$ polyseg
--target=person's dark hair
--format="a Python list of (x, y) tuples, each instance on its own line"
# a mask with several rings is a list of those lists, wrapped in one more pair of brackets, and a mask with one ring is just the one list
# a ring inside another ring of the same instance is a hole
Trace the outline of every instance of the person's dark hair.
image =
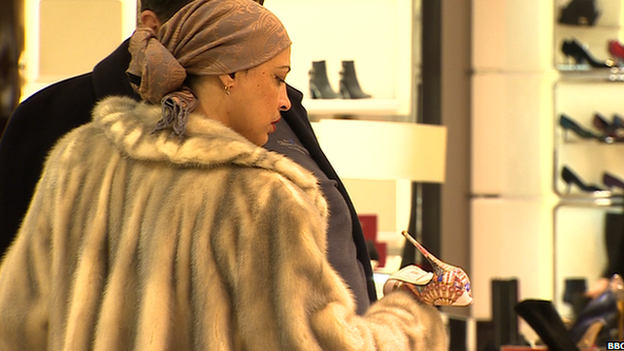
[(163, 23), (172, 17), (176, 12), (187, 4), (194, 0), (140, 0), (140, 11), (150, 10), (154, 12)]
[[(194, 0), (140, 0), (140, 11), (150, 10), (154, 12), (163, 23), (173, 16), (176, 12), (187, 4)], [(264, 0), (252, 0), (262, 5), (264, 4)]]

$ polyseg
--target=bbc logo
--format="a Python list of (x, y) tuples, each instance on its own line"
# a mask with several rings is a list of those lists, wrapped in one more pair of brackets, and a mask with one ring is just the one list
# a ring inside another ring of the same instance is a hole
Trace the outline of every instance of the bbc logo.
[(624, 341), (608, 341), (606, 344), (606, 350), (624, 350)]

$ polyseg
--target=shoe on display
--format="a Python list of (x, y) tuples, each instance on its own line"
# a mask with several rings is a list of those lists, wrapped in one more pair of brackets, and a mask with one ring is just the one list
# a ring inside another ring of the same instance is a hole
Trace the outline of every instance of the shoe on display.
[(559, 121), (560, 126), (566, 131), (570, 130), (571, 131), (581, 138), (586, 139), (601, 139), (601, 136), (594, 132), (581, 127), (578, 123), (568, 116), (561, 113)]
[(340, 82), (340, 92), (345, 99), (360, 99), (369, 98), (372, 96), (363, 92), (358, 81), (355, 68), (354, 61), (342, 61), (342, 69), (340, 73), (341, 77)]
[(314, 99), (336, 99), (341, 97), (340, 94), (336, 93), (332, 88), (328, 79), (327, 71), (326, 66), (326, 61), (316, 61), (312, 62), (312, 69), (309, 71), (310, 81), (309, 81), (311, 97)]
[(580, 177), (567, 166), (563, 166), (561, 173), (561, 176), (567, 186), (566, 192), (569, 193), (572, 185), (576, 185), (581, 191), (586, 192), (597, 192), (606, 191), (606, 189), (601, 188), (593, 184), (587, 184), (583, 181), (582, 181)]
[(596, 60), (577, 40), (574, 39), (570, 40), (565, 40), (562, 44), (561, 49), (566, 57), (572, 57), (577, 65), (586, 63), (594, 68), (609, 68), (613, 67), (614, 63), (612, 60), (610, 60), (603, 62)]
[(563, 321), (551, 301), (543, 300), (527, 299), (517, 304), (514, 308), (518, 315), (524, 319), (538, 335), (544, 344), (548, 346), (549, 351), (579, 351)]

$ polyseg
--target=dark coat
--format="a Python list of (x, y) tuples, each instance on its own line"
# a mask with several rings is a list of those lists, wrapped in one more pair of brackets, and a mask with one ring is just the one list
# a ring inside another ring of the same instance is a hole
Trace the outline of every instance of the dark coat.
[[(70, 130), (87, 123), (91, 120), (91, 111), (97, 102), (108, 96), (115, 95), (124, 95), (140, 100), (129, 84), (125, 73), (131, 59), (127, 40), (110, 55), (99, 63), (92, 72), (68, 79), (55, 84), (35, 94), (20, 104), (13, 114), (0, 141), (0, 252), (4, 252), (12, 241), (28, 208), (36, 184), (39, 179), (47, 155), (54, 144)], [(336, 180), (338, 188), (343, 195), (351, 212), (354, 242), (357, 248), (358, 258), (365, 270), (370, 301), (376, 301), (376, 294), (372, 277), (372, 270), (363, 233), (355, 210), (340, 179), (323, 153), (313, 132), (305, 110), (301, 103), (302, 93), (288, 85), (288, 94), (292, 104), (291, 110), (282, 114), (284, 118), (328, 178)]]

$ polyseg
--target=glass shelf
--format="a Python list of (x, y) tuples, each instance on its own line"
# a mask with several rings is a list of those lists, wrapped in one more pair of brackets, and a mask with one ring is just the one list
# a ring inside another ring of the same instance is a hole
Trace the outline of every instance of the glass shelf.
[(570, 31), (574, 31), (578, 30), (581, 31), (617, 31), (622, 29), (622, 27), (618, 25), (614, 24), (608, 25), (597, 25), (589, 26), (564, 24), (556, 22), (556, 28), (561, 30)]
[(336, 115), (340, 116), (357, 115), (396, 115), (401, 113), (400, 109), (401, 105), (399, 101), (395, 99), (354, 99), (350, 100), (342, 99), (304, 99), (302, 103), (307, 110), (309, 115)]
[(593, 68), (587, 64), (558, 64), (556, 67), (560, 74), (560, 78), (563, 80), (569, 80), (573, 81), (576, 80), (580, 81), (584, 80), (591, 81), (618, 82), (624, 82), (624, 67), (600, 68)]
[(605, 207), (620, 206), (624, 205), (624, 194), (616, 194), (610, 191), (599, 191), (601, 192), (587, 193), (587, 195), (579, 193), (571, 194), (566, 194), (560, 195), (560, 200), (558, 206), (592, 207)]

